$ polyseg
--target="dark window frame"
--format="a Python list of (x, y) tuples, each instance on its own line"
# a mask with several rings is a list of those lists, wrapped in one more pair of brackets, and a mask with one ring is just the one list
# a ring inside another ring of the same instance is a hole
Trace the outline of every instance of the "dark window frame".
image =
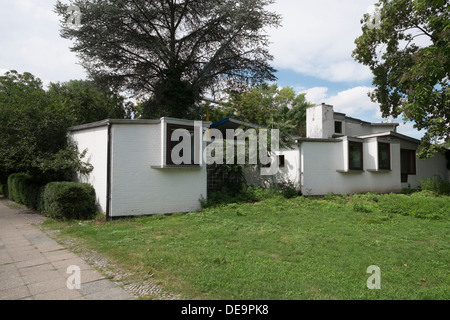
[[(363, 142), (349, 141), (348, 148), (348, 158), (349, 156), (348, 162), (349, 170), (358, 170), (362, 171), (363, 169)], [(359, 149), (360, 147), (360, 163), (358, 167), (352, 166), (351, 152), (351, 148), (352, 144), (354, 146), (358, 146)]]
[[(334, 133), (337, 134), (343, 134), (343, 122), (341, 121), (335, 120), (334, 123)], [(341, 128), (339, 129), (341, 130), (337, 130), (337, 127)], [(339, 126), (336, 125), (339, 124)]]
[[(408, 149), (402, 149), (400, 150), (401, 158), (401, 182), (408, 182), (408, 176), (411, 175), (417, 175), (416, 150)], [(402, 159), (405, 159), (406, 163), (406, 171), (404, 171), (404, 169)]]
[[(194, 140), (195, 138), (195, 127), (193, 126), (175, 124), (171, 123), (167, 123), (166, 128), (166, 164), (168, 165), (172, 165), (176, 166), (178, 164), (175, 164), (172, 160), (171, 154), (172, 150), (172, 142), (177, 142), (171, 140), (171, 132), (177, 129), (185, 129), (189, 131), (190, 132), (194, 133)], [(193, 160), (192, 163), (188, 164), (183, 163), (178, 165), (182, 166), (180, 165), (187, 166), (199, 166), (199, 164), (194, 163), (195, 160)], [(195, 144), (194, 147), (194, 152), (195, 152), (199, 151), (195, 148)], [(195, 159), (195, 155), (191, 155), (191, 159), (193, 156), (194, 158)]]
[[(285, 155), (277, 155), (278, 160), (278, 164), (279, 168), (284, 168), (285, 166)], [(271, 162), (270, 162), (267, 164), (262, 165), (263, 168), (269, 168), (271, 166)]]
[(285, 166), (285, 155), (278, 155), (278, 160), (279, 168), (284, 168)]
[[(378, 169), (381, 170), (391, 170), (391, 147), (389, 143), (382, 142), (378, 142)], [(383, 149), (379, 147), (387, 147), (387, 160), (388, 164), (387, 166), (383, 166), (381, 165), (380, 150), (382, 150)]]

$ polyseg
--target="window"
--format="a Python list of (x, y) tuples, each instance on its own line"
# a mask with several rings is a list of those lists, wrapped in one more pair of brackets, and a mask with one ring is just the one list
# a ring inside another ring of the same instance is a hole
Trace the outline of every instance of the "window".
[(342, 122), (340, 121), (336, 121), (334, 122), (335, 124), (335, 128), (334, 132), (337, 134), (341, 134), (343, 133)]
[(279, 168), (285, 167), (285, 155), (280, 155), (279, 154), (278, 159)]
[(349, 170), (363, 170), (363, 143), (359, 142), (357, 142), (349, 141)]
[(416, 150), (401, 149), (401, 182), (408, 182), (408, 175), (415, 175), (416, 173)]
[[(186, 126), (171, 124), (167, 124), (166, 139), (166, 161), (167, 165), (176, 165), (180, 164), (185, 165), (197, 165), (195, 162), (195, 157), (197, 150), (195, 140), (195, 131), (193, 126)], [(187, 139), (187, 136), (180, 136), (178, 140), (172, 141), (172, 134), (178, 129), (183, 129), (189, 134), (190, 138), (189, 144), (189, 148), (185, 147), (188, 143), (183, 139)], [(179, 151), (178, 152), (177, 156), (182, 159), (184, 157), (190, 159), (176, 164), (172, 158), (172, 151), (176, 148), (175, 152)], [(189, 157), (183, 153), (188, 152), (190, 153), (190, 157)]]
[[(279, 168), (281, 168), (285, 167), (285, 155), (279, 155), (277, 156), (278, 158), (278, 164)], [(263, 165), (261, 166), (268, 169), (271, 165), (271, 161), (270, 163)]]
[(379, 142), (378, 145), (378, 169), (381, 170), (389, 170), (391, 169), (390, 152), (390, 144), (388, 143), (383, 143)]

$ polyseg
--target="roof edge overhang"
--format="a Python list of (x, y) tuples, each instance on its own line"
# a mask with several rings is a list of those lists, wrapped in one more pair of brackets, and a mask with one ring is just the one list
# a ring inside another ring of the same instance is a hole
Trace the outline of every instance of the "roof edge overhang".
[(397, 132), (390, 131), (388, 132), (384, 132), (367, 135), (358, 136), (358, 138), (367, 139), (365, 138), (383, 137), (387, 137), (389, 136), (395, 138), (404, 140), (418, 144), (422, 143), (421, 142), (420, 140), (401, 134)]
[(69, 132), (80, 131), (95, 128), (111, 125), (109, 124), (157, 124), (162, 123), (160, 119), (156, 120), (146, 119), (105, 119), (105, 120), (94, 122), (76, 126), (70, 127), (68, 129)]

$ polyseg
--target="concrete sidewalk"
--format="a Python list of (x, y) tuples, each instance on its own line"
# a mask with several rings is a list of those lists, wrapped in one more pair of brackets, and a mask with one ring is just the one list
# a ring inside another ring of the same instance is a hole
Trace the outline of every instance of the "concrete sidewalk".
[[(35, 225), (45, 221), (44, 217), (29, 210), (11, 209), (6, 205), (8, 199), (0, 198), (0, 300), (107, 300), (131, 300), (135, 297), (105, 277), (75, 254), (71, 252), (46, 235)], [(68, 266), (77, 266), (79, 271), (80, 289), (69, 289), (76, 282), (70, 281), (68, 286), (67, 281), (74, 279), (76, 274), (72, 272), (68, 273)]]

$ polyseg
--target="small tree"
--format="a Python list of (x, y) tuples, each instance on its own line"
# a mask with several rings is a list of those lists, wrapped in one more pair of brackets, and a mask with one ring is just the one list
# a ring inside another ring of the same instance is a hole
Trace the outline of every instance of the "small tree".
[(306, 101), (305, 94), (296, 94), (293, 88), (288, 87), (284, 88), (280, 88), (275, 84), (270, 85), (266, 84), (256, 86), (248, 91), (241, 93), (230, 93), (229, 100), (223, 107), (222, 112), (229, 116), (238, 118), (240, 120), (252, 123), (269, 128), (275, 128), (286, 134), (305, 136), (306, 132), (306, 110), (311, 104)]

